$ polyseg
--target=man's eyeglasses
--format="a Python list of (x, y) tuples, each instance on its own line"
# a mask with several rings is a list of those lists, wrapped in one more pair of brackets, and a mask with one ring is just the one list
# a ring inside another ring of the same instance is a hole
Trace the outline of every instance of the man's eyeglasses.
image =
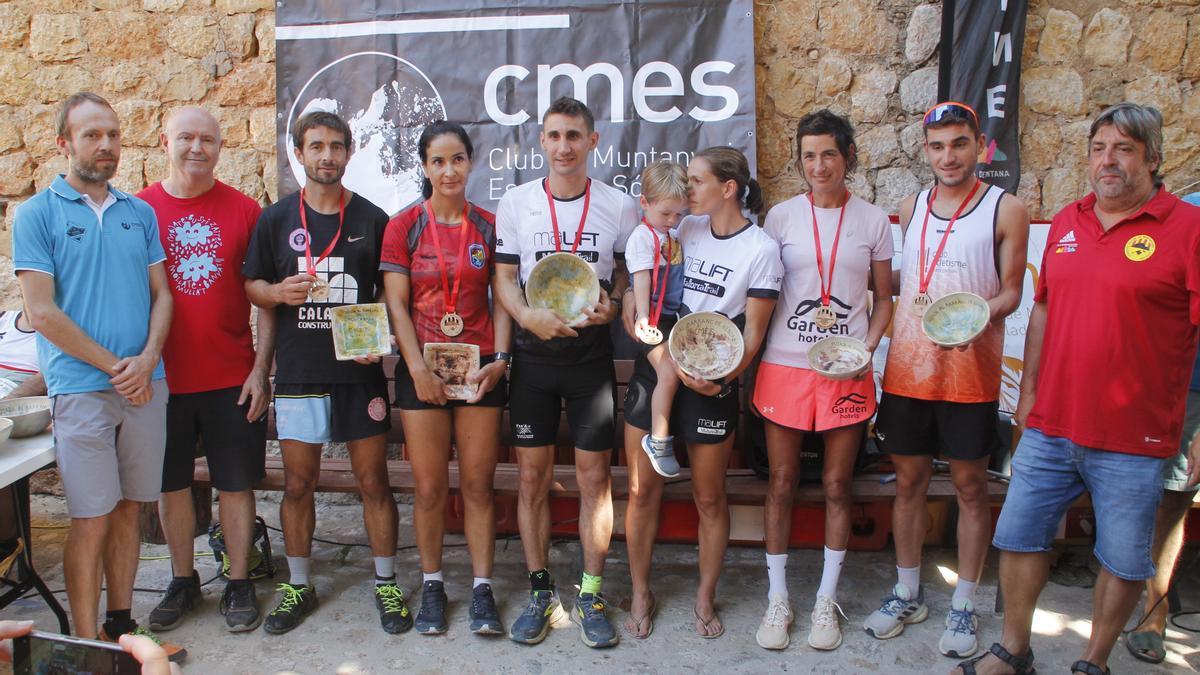
[(923, 117), (923, 126), (929, 126), (947, 119), (960, 119), (973, 122), (974, 126), (978, 129), (979, 123), (976, 112), (968, 105), (956, 102), (944, 102), (936, 105), (928, 110)]

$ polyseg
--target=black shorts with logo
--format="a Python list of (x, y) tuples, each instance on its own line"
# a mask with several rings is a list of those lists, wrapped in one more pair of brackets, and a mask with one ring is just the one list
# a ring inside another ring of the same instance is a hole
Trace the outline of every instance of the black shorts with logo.
[(511, 369), (509, 388), (509, 414), (513, 444), (518, 447), (538, 447), (555, 444), (564, 400), (574, 448), (589, 451), (612, 450), (615, 433), (615, 370), (612, 358), (598, 359), (576, 364), (552, 364), (524, 361), (516, 355)]
[(387, 383), (380, 369), (378, 377), (369, 382), (329, 384), (299, 384), (277, 383), (274, 392), (276, 431), (280, 440), (294, 440), (306, 443), (347, 442), (364, 439), (387, 433), (391, 427)]
[(963, 403), (918, 399), (883, 392), (875, 425), (876, 435), (884, 452), (907, 456), (940, 454), (948, 459), (971, 461), (991, 456), (1003, 446), (999, 433), (999, 412), (998, 401), (978, 403)]
[[(725, 397), (703, 396), (680, 383), (673, 401), (670, 426), (674, 435), (687, 443), (696, 444), (717, 444), (729, 438), (736, 430), (739, 413), (739, 384), (735, 381), (730, 392)], [(624, 414), (626, 423), (636, 428), (648, 431), (651, 426), (651, 398), (658, 379), (656, 373), (645, 356), (641, 353), (636, 360), (624, 402)]]
[(232, 387), (213, 391), (170, 395), (167, 402), (166, 423), (167, 432), (163, 468), (162, 491), (171, 492), (191, 487), (194, 473), (194, 458), (206, 455), (213, 486), (220, 491), (237, 492), (249, 489), (265, 476), (265, 446), (267, 430), (266, 416), (252, 423), (246, 419), (249, 403), (237, 405), (242, 387)]
[[(507, 378), (503, 378), (487, 393), (476, 403), (468, 403), (464, 400), (448, 400), (445, 405), (439, 406), (426, 403), (420, 400), (416, 393), (413, 381), (403, 361), (397, 364), (395, 374), (395, 407), (404, 410), (422, 410), (445, 409), (460, 407), (504, 407), (508, 398), (507, 392), (508, 386)], [(494, 361), (494, 355), (480, 357), (480, 367), (488, 365)]]

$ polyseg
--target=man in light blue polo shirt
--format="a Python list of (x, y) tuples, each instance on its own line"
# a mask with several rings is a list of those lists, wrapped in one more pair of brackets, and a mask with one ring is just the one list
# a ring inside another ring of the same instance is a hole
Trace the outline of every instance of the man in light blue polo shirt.
[[(69, 171), (19, 207), (13, 224), (14, 263), (31, 323), (38, 333), (39, 358), (52, 402), (57, 459), (72, 520), (64, 555), (66, 584), (77, 636), (96, 638), (101, 559), (107, 586), (107, 618), (98, 636), (110, 640), (139, 628), (129, 613), (138, 560), (138, 502), (154, 502), (159, 496), (165, 439), (165, 408), (168, 393), (159, 356), (170, 323), (171, 301), (154, 211), (144, 202), (109, 186), (120, 156), (120, 122), (108, 102), (93, 93), (77, 93), (65, 100), (58, 115), (57, 146), (69, 161)], [(185, 652), (163, 645), (177, 660)]]

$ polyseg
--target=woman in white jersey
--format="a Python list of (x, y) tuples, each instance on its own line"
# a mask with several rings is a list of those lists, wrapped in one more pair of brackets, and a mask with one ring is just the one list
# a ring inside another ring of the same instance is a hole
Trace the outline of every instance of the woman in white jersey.
[(767, 215), (764, 230), (779, 243), (784, 270), (780, 305), (772, 320), (752, 402), (765, 421), (770, 473), (764, 518), (769, 585), (767, 610), (755, 637), (760, 647), (783, 650), (789, 643), (788, 628), (792, 620), (785, 575), (794, 494), (798, 476), (801, 444), (806, 433), (821, 433), (825, 449), (822, 481), (826, 495), (824, 569), (816, 597), (808, 643), (816, 649), (835, 649), (842, 641), (835, 590), (850, 535), (853, 469), (868, 419), (875, 413), (875, 385), (870, 371), (856, 379), (834, 381), (811, 369), (806, 352), (816, 342), (831, 335), (860, 339), (873, 354), (893, 314), (891, 289), (893, 242), (889, 220), (885, 212), (850, 193), (845, 182), (858, 163), (850, 121), (825, 109), (802, 117), (797, 130), (798, 167), (811, 190), (775, 206)]
[[(708, 310), (727, 315), (742, 329), (745, 344), (744, 357), (734, 372), (721, 382), (699, 380), (677, 370), (682, 385), (672, 406), (675, 437), (686, 442), (699, 521), (700, 575), (694, 610), (696, 633), (705, 638), (716, 638), (725, 631), (713, 604), (729, 536), (729, 513), (725, 490), (725, 478), (739, 412), (737, 378), (759, 353), (779, 291), (782, 271), (777, 244), (743, 214), (743, 209), (761, 214), (763, 206), (761, 188), (751, 177), (745, 155), (730, 147), (715, 147), (698, 152), (688, 167), (690, 215), (680, 222), (677, 235), (684, 253), (684, 286), (679, 315)], [(625, 627), (632, 636), (643, 639), (651, 633), (655, 604), (650, 587), (650, 563), (658, 522), (664, 479), (654, 471), (645, 452), (629, 452), (630, 500), (626, 515), (626, 533), (633, 591), (630, 618)], [(636, 361), (625, 401), (625, 448), (637, 448), (650, 427), (650, 404), (656, 376), (643, 354)]]

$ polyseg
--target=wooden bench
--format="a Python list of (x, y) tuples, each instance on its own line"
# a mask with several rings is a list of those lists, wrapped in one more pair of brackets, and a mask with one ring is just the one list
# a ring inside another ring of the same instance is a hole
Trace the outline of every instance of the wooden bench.
[[(752, 523), (760, 523), (768, 484), (749, 467), (750, 462), (743, 448), (736, 445), (727, 475), (726, 488), (735, 523), (732, 540), (755, 544), (762, 540)], [(861, 505), (860, 519), (863, 524), (852, 538), (851, 547), (876, 549), (885, 546), (890, 530), (890, 503), (895, 495), (895, 482), (881, 482), (887, 471), (886, 464), (880, 471), (856, 475), (854, 483), (855, 502)], [(555, 535), (575, 535), (579, 492), (573, 465), (573, 449), (564, 412), (556, 444), (556, 466), (551, 498)], [(507, 409), (500, 424), (501, 454), (495, 477), (498, 533), (516, 533), (516, 497), (520, 480), (515, 452), (510, 443)], [(692, 498), (689, 470), (685, 468), (680, 478), (668, 480), (664, 492), (663, 525), (660, 534), (664, 540), (688, 541), (696, 519)], [(629, 476), (623, 444), (623, 403), (634, 362), (619, 359), (615, 363), (617, 385), (616, 434), (612, 472), (614, 502), (618, 511), (617, 536), (622, 534), (621, 516), (629, 491)], [(823, 491), (819, 482), (801, 482), (796, 493), (796, 510), (793, 545), (814, 545), (820, 541), (823, 518), (817, 517), (823, 509)], [(416, 491), (410, 464), (406, 459), (400, 411), (393, 408), (388, 443), (398, 447), (398, 459), (388, 460), (389, 483), (394, 492), (409, 493)], [(938, 543), (948, 521), (955, 491), (948, 475), (935, 473), (929, 489), (932, 519), (930, 543)], [(323, 458), (317, 488), (321, 492), (353, 493), (358, 491), (348, 458)], [(461, 527), (462, 510), (457, 463), (451, 462), (449, 472), (448, 528)], [(254, 487), (259, 490), (280, 491), (285, 487), (282, 457), (268, 455), (266, 477)], [(393, 398), (395, 368), (404, 366), (397, 356), (383, 360)], [(201, 486), (209, 484), (209, 472), (205, 459), (196, 459), (195, 480)], [(995, 505), (1002, 503), (1007, 485), (991, 480), (988, 491)], [(754, 421), (744, 412), (739, 424), (739, 444), (750, 436), (746, 431)], [(276, 438), (273, 411), (270, 418), (269, 438)]]

